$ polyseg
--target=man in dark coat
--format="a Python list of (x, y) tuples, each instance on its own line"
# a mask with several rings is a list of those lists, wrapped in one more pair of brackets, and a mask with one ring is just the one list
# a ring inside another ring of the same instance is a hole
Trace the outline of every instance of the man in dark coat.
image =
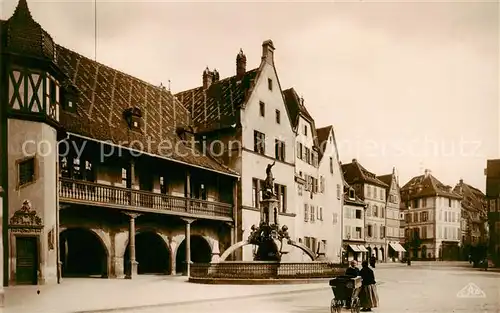
[(348, 268), (347, 269), (345, 273), (346, 276), (356, 277), (359, 276), (359, 270), (357, 267), (357, 261), (353, 260), (351, 261), (350, 262), (350, 267)]
[[(350, 262), (350, 267), (346, 269), (345, 275), (351, 277), (355, 277), (360, 276), (360, 272), (357, 266), (357, 261), (353, 260), (351, 261)], [(348, 297), (346, 300), (346, 308), (349, 309), (350, 309), (351, 305), (351, 297)]]
[(373, 268), (375, 268), (376, 260), (375, 254), (374, 256), (373, 254), (370, 258), (370, 266)]

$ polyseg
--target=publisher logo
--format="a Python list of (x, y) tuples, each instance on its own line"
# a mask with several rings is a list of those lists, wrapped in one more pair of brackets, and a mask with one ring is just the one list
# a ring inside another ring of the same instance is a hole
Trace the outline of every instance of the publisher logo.
[(478, 286), (473, 283), (470, 283), (467, 285), (458, 292), (457, 295), (458, 298), (486, 298), (486, 296), (485, 292), (481, 290)]

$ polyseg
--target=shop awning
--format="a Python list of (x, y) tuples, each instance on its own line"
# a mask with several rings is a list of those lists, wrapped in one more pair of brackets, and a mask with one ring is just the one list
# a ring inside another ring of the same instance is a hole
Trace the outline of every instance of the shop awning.
[(398, 243), (392, 244), (394, 243), (390, 243), (389, 245), (394, 251), (399, 252), (406, 252), (406, 251), (403, 246), (402, 246)]
[(357, 252), (361, 252), (358, 247), (357, 245), (348, 245), (348, 246), (352, 251)]
[(366, 246), (360, 245), (358, 245), (358, 248), (360, 252), (368, 252), (368, 250), (364, 247)]

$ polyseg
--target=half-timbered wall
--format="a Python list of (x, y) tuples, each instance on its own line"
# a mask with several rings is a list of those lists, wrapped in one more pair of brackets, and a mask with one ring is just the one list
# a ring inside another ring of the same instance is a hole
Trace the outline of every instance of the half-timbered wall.
[(57, 122), (59, 119), (59, 105), (60, 99), (59, 82), (49, 74), (40, 71), (18, 67), (11, 67), (8, 71), (8, 90), (9, 108), (13, 110), (17, 110), (28, 113), (36, 113), (45, 114)]

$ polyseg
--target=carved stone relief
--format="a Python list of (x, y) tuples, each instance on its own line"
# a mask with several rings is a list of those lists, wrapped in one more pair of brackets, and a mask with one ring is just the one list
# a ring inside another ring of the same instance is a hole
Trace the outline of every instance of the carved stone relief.
[(29, 200), (25, 200), (21, 208), (14, 213), (9, 222), (9, 227), (12, 231), (24, 233), (29, 232), (40, 232), (43, 227), (42, 219), (38, 216), (36, 210), (33, 209)]

